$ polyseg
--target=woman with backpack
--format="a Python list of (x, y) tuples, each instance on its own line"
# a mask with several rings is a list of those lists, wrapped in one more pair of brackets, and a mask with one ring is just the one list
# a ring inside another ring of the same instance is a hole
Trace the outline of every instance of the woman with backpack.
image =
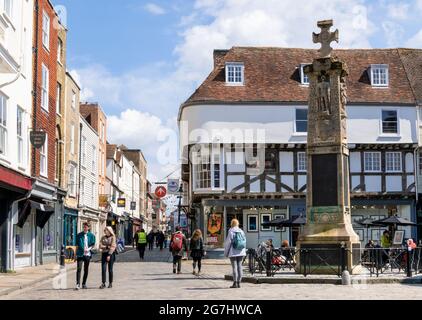
[(180, 226), (176, 226), (176, 231), (172, 236), (170, 244), (170, 252), (172, 253), (173, 257), (173, 273), (176, 273), (176, 267), (177, 269), (177, 274), (181, 274), (181, 269), (182, 259), (184, 251), (188, 251), (186, 238), (182, 232)]
[[(200, 229), (196, 229), (198, 230), (195, 230), (192, 236), (190, 243), (190, 256), (192, 257), (193, 261), (193, 275), (199, 275), (201, 271), (201, 261), (204, 255), (203, 244), (203, 240), (202, 233)], [(195, 272), (196, 266), (197, 264), (198, 268), (198, 273)]]
[(244, 256), (246, 256), (246, 238), (243, 230), (239, 228), (239, 222), (236, 218), (231, 221), (231, 227), (228, 233), (227, 237), (225, 241), (225, 256), (230, 258), (231, 263), (233, 271), (233, 278), (234, 284), (229, 288), (240, 288), (240, 283), (242, 279), (243, 274), (242, 267), (242, 261)]

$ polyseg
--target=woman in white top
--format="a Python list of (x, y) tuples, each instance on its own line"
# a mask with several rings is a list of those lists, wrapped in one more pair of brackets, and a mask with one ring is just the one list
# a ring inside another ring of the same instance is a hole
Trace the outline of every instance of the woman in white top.
[(246, 239), (245, 235), (242, 229), (239, 228), (239, 222), (236, 218), (231, 221), (231, 227), (228, 233), (227, 237), (225, 241), (225, 256), (230, 258), (231, 263), (233, 271), (233, 280), (234, 282), (231, 288), (240, 288), (240, 283), (242, 279), (243, 274), (242, 269), (242, 263), (243, 259), (246, 255), (246, 242), (245, 240), (243, 248), (235, 248), (234, 241), (237, 233), (240, 233), (239, 237), (243, 237), (243, 239)]

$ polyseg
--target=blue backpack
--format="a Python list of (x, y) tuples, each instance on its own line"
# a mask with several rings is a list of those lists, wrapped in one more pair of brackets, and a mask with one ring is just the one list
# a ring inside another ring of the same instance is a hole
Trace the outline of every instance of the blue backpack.
[(242, 250), (246, 248), (246, 239), (243, 233), (241, 232), (235, 232), (235, 234), (233, 240), (233, 248), (237, 250)]

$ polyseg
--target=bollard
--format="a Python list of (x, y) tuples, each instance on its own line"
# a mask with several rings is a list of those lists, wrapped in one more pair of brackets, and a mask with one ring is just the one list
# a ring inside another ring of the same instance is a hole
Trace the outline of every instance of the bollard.
[(412, 249), (409, 245), (407, 252), (407, 277), (412, 277), (411, 263), (410, 258), (411, 260), (411, 253)]
[(60, 261), (60, 266), (64, 267), (65, 265), (65, 250), (63, 245), (61, 246)]
[(272, 251), (270, 246), (268, 249), (267, 247), (266, 258), (266, 271), (267, 277), (270, 277), (271, 275), (271, 265)]
[(348, 270), (344, 270), (342, 273), (342, 285), (351, 285), (351, 278), (350, 274)]

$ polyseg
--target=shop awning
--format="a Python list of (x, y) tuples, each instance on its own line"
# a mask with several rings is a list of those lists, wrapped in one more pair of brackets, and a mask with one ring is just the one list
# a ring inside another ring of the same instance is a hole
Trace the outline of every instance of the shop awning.
[(36, 209), (36, 223), (38, 227), (43, 228), (46, 223), (54, 212), (54, 208), (45, 204), (31, 200), (27, 200), (24, 204), (22, 209), (19, 212), (18, 222), (17, 225), (22, 228), (31, 212), (31, 209)]

